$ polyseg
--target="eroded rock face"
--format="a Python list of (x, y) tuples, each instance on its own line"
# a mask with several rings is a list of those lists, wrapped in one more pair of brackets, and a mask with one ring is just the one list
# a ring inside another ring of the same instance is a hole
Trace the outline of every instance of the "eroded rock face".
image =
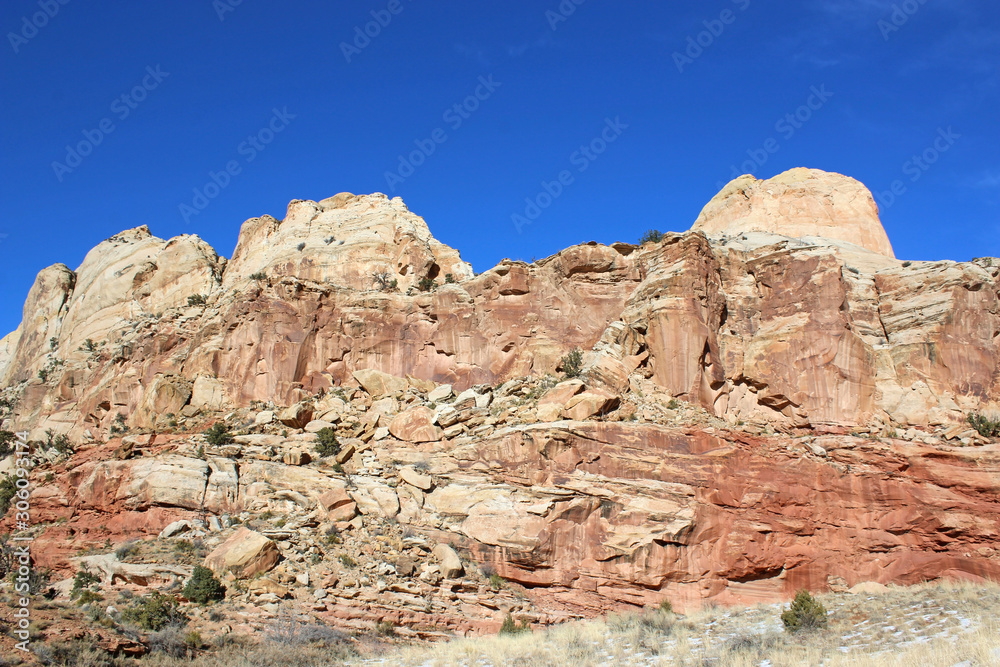
[(878, 208), (869, 190), (859, 182), (843, 175), (811, 169), (795, 168), (767, 180), (759, 180), (747, 174), (732, 181), (705, 206), (692, 229), (710, 235), (723, 234), (734, 236), (749, 232), (764, 232), (796, 238), (819, 237), (847, 242), (889, 257), (894, 257), (891, 245), (878, 217)]
[[(909, 583), (948, 574), (972, 578), (1000, 576), (994, 547), (1000, 467), (997, 445), (968, 434), (965, 416), (998, 406), (1000, 383), (1000, 261), (897, 262), (864, 186), (837, 175), (795, 169), (768, 181), (736, 180), (708, 205), (692, 231), (642, 246), (583, 244), (530, 264), (507, 261), (477, 276), (396, 198), (342, 194), (321, 202), (293, 202), (284, 221), (258, 217), (244, 224), (234, 259), (227, 262), (194, 236), (164, 241), (137, 227), (98, 245), (75, 272), (59, 264), (38, 274), (19, 329), (0, 340), (0, 379), (19, 400), (7, 428), (27, 428), (40, 441), (48, 428), (86, 446), (32, 494), (32, 509), (47, 527), (39, 552), (55, 566), (65, 563), (83, 529), (155, 537), (173, 523), (218, 532), (226, 513), (241, 513), (243, 522), (274, 513), (294, 519), (274, 532), (246, 534), (216, 566), (247, 574), (272, 568), (282, 549), (296, 580), (331, 543), (317, 541), (326, 527), (345, 532), (404, 526), (427, 536), (407, 546), (405, 570), (421, 583), (391, 579), (398, 553), (368, 569), (392, 580), (393, 617), (469, 630), (462, 606), (430, 616), (424, 599), (444, 577), (473, 576), (471, 562), (490, 564), (503, 578), (522, 583), (554, 614), (595, 614), (623, 605), (781, 599), (799, 587), (851, 586), (866, 581)], [(191, 433), (222, 419), (252, 432), (219, 449)], [(584, 353), (581, 378), (561, 383), (552, 378), (563, 356), (577, 346)], [(325, 609), (349, 618), (362, 614), (357, 582)], [(316, 431), (335, 429), (341, 449), (333, 456), (313, 456)], [(457, 564), (430, 545), (453, 543), (462, 554)], [(143, 429), (142, 438), (113, 439), (120, 428)], [(385, 273), (397, 286), (375, 284), (373, 273)]]
[[(234, 260), (222, 259), (195, 236), (158, 240), (144, 227), (128, 230), (94, 248), (76, 272), (59, 265), (41, 271), (29, 295), (21, 327), (0, 341), (0, 375), (22, 395), (15, 422), (40, 438), (49, 427), (56, 432), (106, 434), (121, 417), (136, 427), (165, 428), (184, 411), (229, 409), (265, 400), (289, 407), (331, 387), (377, 383), (386, 394), (429, 381), (452, 384), (456, 392), (518, 376), (551, 374), (574, 346), (584, 350), (585, 377), (615, 394), (628, 390), (630, 373), (645, 373), (672, 396), (699, 403), (731, 421), (760, 420), (789, 425), (893, 423), (903, 426), (960, 422), (968, 411), (997, 406), (1000, 269), (989, 259), (971, 263), (895, 261), (867, 189), (846, 176), (794, 169), (765, 182), (739, 178), (711, 201), (691, 232), (638, 248), (626, 244), (577, 246), (531, 265), (507, 261), (476, 277), (453, 250), (432, 239), (424, 221), (408, 211), (399, 199), (343, 194), (321, 202), (293, 201), (284, 221), (258, 217), (244, 224)], [(379, 289), (371, 274), (388, 272), (398, 287)], [(413, 288), (424, 278), (439, 283), (430, 293)], [(545, 408), (546, 421), (560, 417), (553, 408)]]

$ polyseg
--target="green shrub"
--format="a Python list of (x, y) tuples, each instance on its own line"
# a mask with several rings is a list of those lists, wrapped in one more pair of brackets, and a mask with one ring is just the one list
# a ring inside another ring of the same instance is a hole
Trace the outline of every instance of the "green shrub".
[(825, 627), (827, 623), (827, 612), (824, 606), (805, 590), (800, 590), (796, 595), (789, 609), (784, 611), (781, 615), (781, 619), (787, 631), (794, 632)]
[(499, 591), (506, 586), (506, 580), (498, 574), (492, 573), (488, 578), (491, 589), (495, 591)]
[(10, 444), (15, 440), (16, 436), (14, 432), (0, 429), (0, 458), (4, 458), (13, 452), (13, 449)]
[(125, 561), (128, 558), (134, 555), (140, 550), (137, 542), (133, 541), (134, 542), (129, 542), (117, 548), (115, 552), (116, 557), (121, 561)]
[(205, 296), (200, 294), (196, 294), (188, 297), (187, 300), (188, 306), (202, 306), (206, 305), (207, 301)]
[(76, 605), (81, 606), (95, 602), (103, 601), (104, 597), (101, 594), (89, 589), (84, 589), (76, 599)]
[(351, 569), (357, 567), (357, 562), (353, 558), (346, 554), (341, 554), (338, 558), (344, 567)]
[(191, 577), (184, 586), (182, 593), (184, 597), (193, 602), (203, 604), (224, 599), (226, 590), (220, 581), (214, 577), (213, 572), (208, 568), (201, 566), (196, 566)]
[(261, 282), (266, 280), (267, 276), (265, 272), (256, 272), (250, 275), (250, 279), (255, 281), (259, 281)]
[(0, 517), (4, 516), (7, 512), (17, 491), (14, 477), (10, 475), (5, 475), (0, 482)]
[(520, 625), (515, 621), (510, 613), (508, 613), (503, 622), (499, 634), (502, 635), (516, 635), (532, 631), (526, 620), (522, 620)]
[(330, 427), (325, 427), (316, 432), (316, 441), (315, 448), (320, 457), (324, 457), (334, 456), (339, 453), (341, 448), (334, 430)]
[(56, 434), (49, 428), (46, 432), (46, 447), (53, 448), (60, 454), (72, 454), (74, 450), (68, 438), (65, 434)]
[(583, 360), (583, 356), (582, 352), (579, 348), (575, 348), (560, 360), (560, 365), (564, 373), (567, 378), (574, 378), (579, 376), (582, 372)]
[(376, 625), (375, 631), (377, 636), (391, 636), (395, 635), (395, 625), (389, 621), (379, 621)]
[(659, 606), (659, 611), (666, 613), (672, 613), (673, 611), (672, 603), (668, 600), (663, 600)]
[(1000, 416), (994, 416), (997, 418), (992, 418), (986, 415), (978, 413), (972, 413), (967, 416), (968, 423), (982, 436), (987, 438), (1000, 437)]
[(86, 569), (81, 569), (75, 574), (72, 587), (70, 593), (70, 599), (75, 600), (89, 594), (95, 593), (96, 589), (100, 582), (100, 577)]
[(428, 277), (424, 277), (419, 281), (417, 286), (420, 291), (427, 292), (434, 290), (437, 285), (437, 281)]
[(172, 598), (155, 591), (148, 595), (138, 599), (136, 603), (122, 612), (122, 621), (134, 625), (146, 630), (159, 631), (170, 625), (182, 626), (186, 624), (188, 620), (187, 616), (180, 610), (176, 601)]
[(453, 274), (450, 273), (445, 275), (445, 283), (448, 284), (453, 284), (457, 282), (454, 277)]
[(639, 245), (643, 245), (647, 243), (658, 243), (662, 241), (665, 235), (656, 229), (647, 231), (639, 238)]
[(206, 441), (213, 446), (220, 446), (230, 444), (234, 441), (233, 437), (229, 431), (228, 426), (223, 422), (217, 422), (205, 432)]

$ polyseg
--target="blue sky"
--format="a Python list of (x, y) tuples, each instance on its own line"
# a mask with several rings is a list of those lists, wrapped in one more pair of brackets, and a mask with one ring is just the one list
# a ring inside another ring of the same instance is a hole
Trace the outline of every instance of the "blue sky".
[[(877, 192), (901, 192), (881, 199), (883, 220), (899, 258), (963, 260), (1000, 252), (1000, 5), (994, 2), (919, 0), (715, 0), (696, 2), (630, 3), (589, 0), (482, 1), (356, 0), (347, 3), (210, 0), (150, 1), (6, 0), (0, 9), (2, 94), (0, 118), (0, 331), (10, 331), (20, 322), (22, 303), (39, 269), (59, 261), (75, 268), (90, 248), (122, 229), (145, 224), (159, 237), (195, 232), (229, 257), (244, 219), (267, 213), (281, 218), (291, 199), (321, 199), (343, 191), (397, 195), (427, 220), (433, 233), (483, 272), (505, 257), (530, 260), (585, 241), (634, 241), (646, 229), (685, 231), (714, 192), (736, 172), (766, 177), (798, 165), (850, 174)], [(531, 224), (515, 225), (511, 216), (528, 214)], [(526, 198), (548, 206), (531, 210)]]

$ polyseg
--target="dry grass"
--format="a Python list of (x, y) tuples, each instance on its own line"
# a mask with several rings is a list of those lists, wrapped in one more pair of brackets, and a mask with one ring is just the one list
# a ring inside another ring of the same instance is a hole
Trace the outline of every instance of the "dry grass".
[(785, 632), (780, 621), (781, 605), (765, 605), (744, 609), (714, 609), (683, 616), (660, 612), (610, 617), (602, 621), (569, 624), (528, 635), (463, 639), (432, 647), (410, 647), (381, 659), (364, 661), (369, 664), (437, 666), (464, 665), (471, 667), (537, 667), (553, 665), (679, 665), (723, 667), (796, 667), (803, 665), (867, 667), (999, 665), (1000, 657), (1000, 586), (960, 583), (945, 583), (893, 589), (878, 595), (848, 594), (818, 596), (831, 613), (828, 629), (794, 634)]

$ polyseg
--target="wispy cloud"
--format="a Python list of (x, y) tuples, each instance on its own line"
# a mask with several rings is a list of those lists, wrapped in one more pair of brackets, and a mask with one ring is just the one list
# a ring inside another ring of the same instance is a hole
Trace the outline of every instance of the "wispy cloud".
[(989, 171), (986, 172), (976, 179), (973, 179), (973, 186), (982, 189), (1000, 189), (1000, 169)]

